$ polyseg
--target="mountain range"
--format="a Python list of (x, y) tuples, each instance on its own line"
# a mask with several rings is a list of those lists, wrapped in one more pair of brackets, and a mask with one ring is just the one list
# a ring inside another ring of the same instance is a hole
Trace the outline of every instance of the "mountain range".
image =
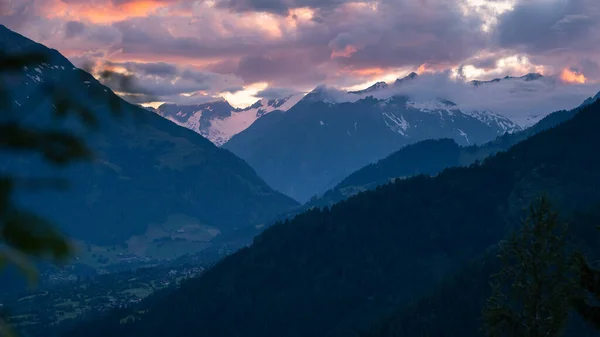
[[(165, 254), (170, 257), (182, 253), (176, 243), (195, 251), (208, 247), (212, 238), (240, 226), (259, 225), (285, 209), (295, 208), (298, 204), (288, 197), (271, 189), (248, 164), (228, 151), (219, 148), (197, 133), (175, 124), (143, 108), (126, 103), (91, 75), (77, 68), (59, 53), (0, 26), (0, 50), (11, 55), (22, 53), (38, 53), (47, 56), (47, 61), (29, 66), (0, 78), (9, 83), (12, 99), (10, 112), (2, 117), (13, 116), (16, 122), (31, 128), (53, 129), (58, 128), (85, 139), (95, 156), (92, 162), (78, 163), (60, 170), (48, 166), (39, 157), (3, 152), (0, 171), (21, 176), (56, 176), (65, 178), (71, 183), (68, 191), (29, 193), (22, 191), (16, 197), (21, 204), (57, 223), (61, 229), (73, 238), (92, 245), (126, 247), (130, 253), (155, 256)], [(86, 107), (99, 121), (99, 127), (94, 131), (83, 127), (77, 118), (67, 117), (62, 123), (55, 120), (52, 113), (54, 103), (48, 93), (39, 89), (50, 83), (68, 96), (85, 103)], [(121, 117), (111, 116), (115, 106), (124, 111)], [(156, 242), (163, 239), (175, 240), (159, 246)]]
[[(461, 145), (483, 144), (505, 133), (521, 130), (519, 126), (502, 116), (483, 111), (464, 111), (454, 103), (440, 98), (434, 101), (420, 101), (407, 96), (392, 96), (381, 100), (369, 94), (376, 90), (386, 90), (386, 86), (367, 88), (368, 94), (342, 94), (352, 97), (354, 101), (339, 101), (340, 93), (326, 86), (319, 86), (286, 112), (269, 119), (261, 118), (248, 128), (233, 137), (223, 146), (248, 162), (266, 182), (277, 190), (299, 201), (304, 202), (334, 186), (351, 173), (365, 165), (383, 158), (406, 145), (427, 139), (451, 138)], [(415, 73), (399, 81), (398, 86), (417, 77)]]
[[(521, 116), (514, 120), (485, 109), (466, 109), (442, 97), (434, 98), (414, 97), (403, 92), (405, 86), (411, 85), (421, 78), (414, 72), (390, 84), (378, 82), (363, 90), (345, 92), (322, 84), (304, 96), (300, 94), (276, 100), (263, 99), (244, 109), (234, 108), (225, 100), (195, 105), (162, 104), (156, 111), (159, 115), (195, 131), (247, 161), (267, 183), (275, 189), (301, 202), (320, 195), (363, 166), (383, 158), (402, 147), (426, 139), (451, 138), (460, 145), (483, 144), (505, 133), (514, 133), (531, 126), (546, 115), (540, 114)], [(508, 76), (487, 81), (470, 81), (474, 87), (491, 86), (501, 83), (525, 83), (535, 81), (552, 81), (535, 72), (519, 77)]]
[(319, 197), (314, 198), (305, 204), (301, 209), (306, 209), (317, 206), (330, 206), (363, 191), (373, 189), (396, 179), (401, 179), (422, 174), (431, 175), (436, 175), (444, 169), (457, 166), (468, 166), (500, 151), (504, 151), (516, 144), (536, 134), (556, 126), (570, 119), (582, 108), (600, 99), (600, 91), (595, 96), (586, 99), (577, 109), (556, 111), (548, 115), (531, 127), (517, 132), (507, 133), (487, 143), (477, 146), (461, 146), (451, 139), (426, 140), (405, 147), (374, 163), (368, 165), (352, 173), (337, 185)]
[[(426, 296), (475, 257), (482, 256), (520, 222), (524, 207), (543, 193), (565, 214), (599, 204), (600, 157), (590, 153), (600, 142), (597, 131), (600, 124), (600, 102), (594, 102), (574, 111), (573, 118), (536, 134), (503, 151), (466, 167), (449, 168), (432, 177), (422, 175), (392, 182), (349, 198), (330, 207), (309, 210), (292, 219), (274, 225), (255, 238), (253, 245), (226, 258), (199, 278), (185, 283), (159, 303), (114, 313), (105, 318), (79, 327), (63, 336), (116, 336), (120, 337), (176, 335), (182, 337), (201, 335), (217, 336), (360, 336), (394, 313), (400, 313), (422, 297), (422, 306), (432, 303)], [(440, 291), (435, 303), (446, 303), (456, 317), (480, 325), (478, 317), (465, 316), (460, 306), (461, 294), (470, 290), (468, 282), (457, 292)], [(449, 324), (445, 317), (434, 312), (412, 310), (403, 320), (417, 325), (423, 320)], [(408, 335), (397, 329), (381, 336)], [(438, 335), (416, 330), (411, 336)], [(433, 331), (439, 331), (436, 326), (418, 325)], [(426, 316), (415, 318), (413, 312), (421, 312)]]
[[(470, 165), (501, 151), (505, 151), (514, 145), (534, 135), (557, 126), (573, 117), (582, 108), (600, 99), (600, 91), (596, 96), (587, 98), (577, 109), (555, 111), (548, 115), (531, 127), (524, 130), (512, 133), (507, 133), (487, 143), (481, 145), (461, 146), (451, 139), (430, 139), (406, 146), (384, 158), (374, 163), (369, 164), (354, 172), (345, 178), (338, 184), (320, 196), (315, 196), (301, 206), (288, 212), (280, 214), (276, 219), (282, 221), (315, 207), (330, 207), (359, 193), (375, 189), (379, 186), (398, 180), (420, 175), (436, 175), (447, 168)], [(260, 233), (264, 228), (247, 227), (238, 229), (232, 234), (237, 238), (245, 238), (246, 242), (251, 242), (252, 238)]]
[[(287, 111), (302, 99), (305, 94), (296, 94), (278, 99), (261, 99), (246, 108), (235, 108), (223, 98), (207, 103), (187, 105), (182, 105), (165, 103), (156, 108), (146, 107), (150, 110), (180, 125), (196, 131), (217, 145), (222, 146), (233, 136), (243, 131), (258, 119), (274, 110)], [(359, 97), (401, 87), (402, 84), (420, 77), (417, 73), (413, 72), (402, 78), (398, 79), (390, 85), (385, 82), (378, 82), (363, 90), (349, 91), (347, 93)], [(509, 132), (523, 127), (517, 126), (511, 121), (489, 111), (476, 111), (461, 109), (465, 113), (470, 114), (491, 124), (496, 122), (505, 123), (504, 128)], [(542, 78), (542, 74), (531, 73), (520, 77), (508, 76), (487, 81), (474, 80), (469, 83), (476, 86), (510, 80), (534, 81)], [(439, 103), (435, 101), (429, 102), (422, 102), (420, 107), (425, 113), (434, 109)], [(317, 92), (327, 86), (319, 86), (312, 91), (313, 96)]]

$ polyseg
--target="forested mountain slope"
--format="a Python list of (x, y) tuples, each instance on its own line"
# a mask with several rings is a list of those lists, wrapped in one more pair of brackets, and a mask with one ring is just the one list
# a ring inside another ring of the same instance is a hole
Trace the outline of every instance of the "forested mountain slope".
[(289, 221), (274, 225), (256, 238), (254, 244), (226, 258), (201, 277), (185, 284), (131, 324), (119, 324), (119, 316), (84, 325), (64, 336), (106, 336), (121, 337), (174, 335), (180, 337), (204, 335), (216, 337), (247, 336), (356, 336), (389, 315), (429, 292), (446, 276), (480, 255), (504, 236), (522, 215), (522, 209), (543, 192), (565, 212), (600, 202), (600, 158), (594, 152), (600, 143), (600, 102), (583, 109), (571, 120), (536, 135), (473, 166), (447, 169), (435, 177), (419, 176), (379, 187), (322, 210), (316, 209), (306, 212)]
[[(461, 146), (451, 139), (429, 140), (422, 141), (405, 147), (374, 163), (368, 165), (351, 174), (334, 187), (326, 192), (321, 196), (313, 198), (300, 209), (304, 210), (317, 206), (329, 206), (362, 191), (373, 189), (394, 179), (408, 177), (420, 174), (434, 175), (446, 168), (458, 166), (466, 166), (498, 152), (503, 151), (535, 134), (556, 126), (572, 118), (580, 109), (579, 107), (574, 109), (557, 111), (550, 114), (528, 129), (509, 134), (505, 134), (485, 144), (478, 146)], [(297, 210), (289, 214), (295, 214), (301, 212)]]
[[(450, 277), (445, 282), (429, 295), (409, 306), (402, 309), (384, 320), (363, 337), (419, 337), (423, 336), (450, 337), (458, 336), (465, 337), (483, 337), (482, 309), (491, 294), (490, 277), (501, 270), (502, 264), (498, 256), (496, 247), (492, 247), (484, 254)], [(572, 242), (594, 260), (600, 257), (600, 235), (595, 227), (600, 221), (600, 203), (589, 208), (585, 207), (574, 213), (563, 214), (561, 218), (569, 223), (569, 232)], [(574, 337), (597, 336), (598, 333), (585, 324), (574, 314), (567, 329), (566, 337)]]
[(323, 196), (311, 199), (303, 208), (308, 208), (316, 206), (328, 206), (366, 190), (372, 190), (378, 186), (383, 185), (397, 178), (401, 179), (421, 174), (434, 175), (446, 168), (460, 165), (461, 148), (453, 139), (442, 139), (436, 140), (432, 139), (409, 145), (377, 162), (366, 166), (348, 176), (333, 188), (325, 192)]

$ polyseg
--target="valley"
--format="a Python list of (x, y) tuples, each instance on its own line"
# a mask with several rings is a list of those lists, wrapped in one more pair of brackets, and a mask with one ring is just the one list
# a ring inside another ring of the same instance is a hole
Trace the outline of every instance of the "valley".
[(49, 330), (58, 327), (64, 327), (116, 309), (134, 308), (140, 305), (142, 300), (155, 293), (165, 293), (175, 288), (182, 282), (188, 279), (199, 276), (210, 264), (199, 261), (199, 257), (190, 255), (173, 261), (146, 261), (152, 263), (145, 267), (139, 264), (135, 267), (130, 266), (124, 270), (92, 276), (77, 276), (68, 267), (60, 270), (49, 271), (42, 275), (42, 284), (34, 290), (25, 290), (11, 294), (4, 294), (0, 296), (0, 310), (4, 309), (8, 310), (8, 322), (26, 335), (40, 335)]
[(95, 269), (95, 273), (102, 274), (127, 269), (134, 269), (158, 264), (169, 263), (185, 256), (201, 254), (215, 256), (225, 256), (244, 246), (243, 237), (238, 238), (234, 237), (224, 241), (211, 242), (220, 232), (216, 228), (200, 224), (197, 219), (180, 214), (169, 217), (164, 224), (151, 224), (146, 232), (132, 237), (121, 244), (109, 246), (90, 244), (83, 241), (75, 241), (74, 262), (79, 265)]

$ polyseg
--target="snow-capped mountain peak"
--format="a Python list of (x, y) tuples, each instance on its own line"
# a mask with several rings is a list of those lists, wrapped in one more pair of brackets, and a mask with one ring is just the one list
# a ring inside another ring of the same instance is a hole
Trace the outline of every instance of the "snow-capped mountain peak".
[[(365, 94), (374, 93), (374, 92), (384, 90), (389, 88), (389, 86), (386, 82), (380, 81), (364, 89), (360, 90), (352, 91), (348, 91), (349, 94), (361, 95)], [(393, 84), (393, 86), (399, 86), (407, 81), (412, 80), (419, 76), (416, 72), (412, 72), (406, 76), (402, 78), (398, 78)], [(325, 88), (323, 87), (317, 87), (315, 90), (318, 88), (321, 91)]]
[(266, 114), (275, 110), (287, 111), (288, 110), (304, 97), (303, 93), (290, 96), (286, 97), (277, 99), (270, 99), (264, 98), (258, 101), (254, 104), (246, 109), (250, 109), (254, 108), (258, 109), (258, 117), (262, 116)]
[(213, 102), (191, 105), (164, 104), (158, 107), (155, 112), (179, 125), (183, 126), (197, 132), (210, 140), (217, 146), (221, 146), (228, 141), (231, 137), (247, 128), (259, 118), (273, 111), (277, 110), (286, 111), (298, 102), (304, 96), (301, 94), (278, 99), (261, 99), (252, 105), (243, 109), (235, 108), (222, 98)]
[(478, 80), (474, 80), (470, 81), (471, 84), (475, 86), (479, 86), (485, 84), (495, 83), (508, 80), (515, 80), (532, 81), (537, 80), (543, 78), (543, 75), (542, 75), (538, 73), (529, 73), (525, 75), (518, 77), (510, 76), (506, 76), (503, 78), (497, 78), (490, 80), (486, 81)]
[[(438, 114), (442, 120), (446, 118), (454, 119), (455, 117), (466, 116), (473, 118), (483, 123), (492, 129), (497, 130), (497, 134), (512, 133), (521, 130), (521, 127), (509, 119), (505, 117), (487, 110), (471, 110), (461, 109), (456, 103), (440, 98), (435, 100), (425, 101), (417, 101), (410, 99), (407, 100), (405, 104), (406, 108), (414, 109), (429, 114)], [(461, 129), (461, 134), (464, 133)]]
[(405, 78), (397, 79), (394, 83), (395, 87), (396, 86), (406, 82), (407, 81), (412, 80), (418, 78), (419, 75), (417, 73), (413, 72), (411, 72), (411, 73), (404, 77)]
[(381, 81), (379, 82), (378, 82), (365, 89), (354, 91), (350, 91), (347, 93), (354, 94), (362, 94), (369, 93), (383, 89), (389, 88), (386, 82)]
[(316, 102), (321, 101), (327, 103), (333, 103), (337, 101), (335, 97), (341, 93), (343, 93), (339, 89), (325, 84), (320, 84), (311, 91), (305, 96), (303, 100), (307, 101)]
[[(483, 124), (492, 131), (494, 136), (521, 130), (520, 126), (508, 118), (488, 110), (467, 108), (462, 107), (444, 97), (418, 98), (406, 93), (396, 92), (395, 88), (402, 85), (408, 81), (416, 80), (420, 76), (413, 72), (403, 78), (397, 79), (391, 87), (384, 82), (378, 82), (363, 90), (344, 92), (325, 85), (318, 86), (306, 96), (307, 100), (324, 102), (331, 106), (341, 103), (355, 103), (365, 99), (370, 96), (376, 101), (375, 105), (380, 106), (383, 119), (388, 128), (407, 137), (416, 131), (408, 129), (418, 128), (422, 121), (418, 116), (429, 119), (431, 123), (437, 123), (430, 118), (437, 118), (440, 123), (449, 125), (459, 123), (458, 121), (476, 121)], [(465, 138), (468, 143), (477, 137), (468, 137), (467, 133), (473, 126), (465, 126), (457, 133)], [(526, 80), (532, 80), (540, 77), (535, 74), (529, 74), (520, 78)], [(407, 116), (413, 115), (415, 119)]]
[(543, 75), (538, 73), (529, 73), (521, 77), (523, 79), (526, 81), (529, 81), (536, 80), (543, 77)]

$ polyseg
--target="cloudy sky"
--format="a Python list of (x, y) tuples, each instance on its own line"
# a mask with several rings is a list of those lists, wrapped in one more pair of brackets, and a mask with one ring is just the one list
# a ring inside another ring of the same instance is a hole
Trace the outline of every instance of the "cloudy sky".
[[(143, 89), (126, 95), (138, 101), (199, 102), (222, 96), (235, 105), (244, 106), (261, 97), (273, 97), (308, 91), (322, 83), (348, 89), (362, 88), (378, 81), (391, 81), (412, 71), (420, 73), (444, 73), (461, 80), (482, 79), (537, 72), (560, 79), (564, 83), (594, 85), (600, 83), (600, 1), (596, 0), (199, 0), (1, 0), (0, 5), (0, 23), (43, 44), (57, 49), (77, 65), (108, 67), (137, 80)], [(119, 80), (108, 84), (118, 92)]]

